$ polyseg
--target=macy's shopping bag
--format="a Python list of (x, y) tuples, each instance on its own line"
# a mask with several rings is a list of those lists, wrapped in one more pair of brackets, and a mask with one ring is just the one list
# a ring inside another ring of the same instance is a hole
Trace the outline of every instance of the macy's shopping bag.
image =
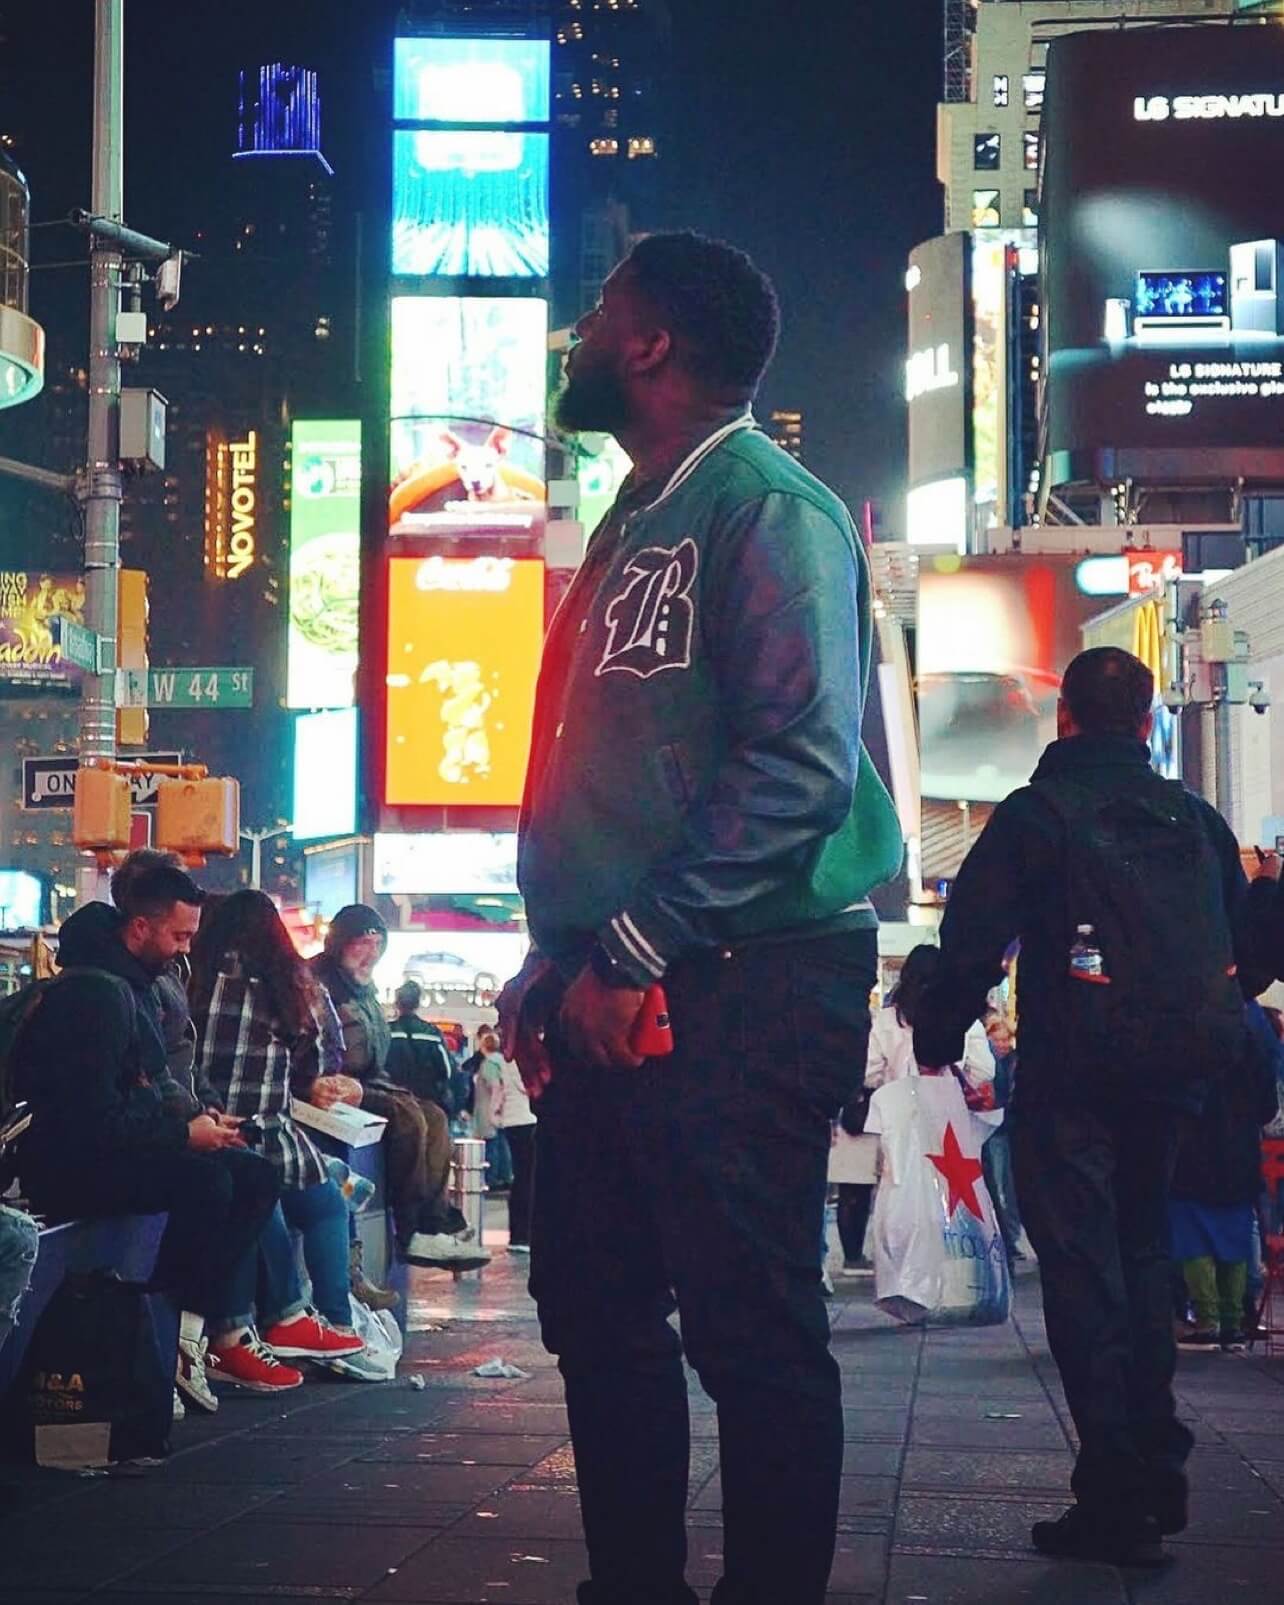
[(906, 1323), (940, 1325), (996, 1325), (1009, 1319), (1011, 1295), (1007, 1259), (991, 1201), (982, 1178), (981, 1146), (994, 1124), (968, 1110), (956, 1076), (908, 1076), (874, 1092), (865, 1129), (880, 1137), (881, 1174), (873, 1214), (876, 1304), (888, 1314)]

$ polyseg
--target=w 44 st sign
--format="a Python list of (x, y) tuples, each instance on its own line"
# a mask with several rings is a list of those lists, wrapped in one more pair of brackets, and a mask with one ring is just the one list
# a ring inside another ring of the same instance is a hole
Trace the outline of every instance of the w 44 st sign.
[[(153, 668), (147, 672), (145, 705), (153, 709), (242, 710), (252, 708), (254, 671), (251, 667), (184, 667), (180, 668)], [(135, 673), (121, 700), (137, 701), (142, 675)]]

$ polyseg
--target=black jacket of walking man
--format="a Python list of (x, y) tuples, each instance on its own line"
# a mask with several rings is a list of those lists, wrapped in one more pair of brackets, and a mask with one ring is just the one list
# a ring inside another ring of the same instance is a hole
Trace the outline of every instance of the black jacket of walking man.
[(256, 1251), (259, 1233), (276, 1202), (277, 1188), (271, 1165), (246, 1150), (234, 1120), (220, 1114), (175, 1107), (156, 981), (189, 946), (198, 926), (201, 891), (184, 871), (162, 864), (131, 878), (124, 910), (93, 902), (74, 913), (60, 929), (58, 958), (62, 971), (22, 1026), (14, 1048), (19, 1092), (31, 1104), (34, 1119), (17, 1152), (21, 1182), (35, 1209), (55, 1220), (164, 1212), (169, 1215), (153, 1275), (154, 1284), (173, 1296), (181, 1309), (208, 1316), (225, 1316), (227, 1278)]
[[(1081, 1444), (1072, 1483), (1077, 1503), (1060, 1521), (1036, 1524), (1033, 1542), (1046, 1553), (1121, 1562), (1157, 1563), (1161, 1534), (1180, 1531), (1186, 1520), (1185, 1464), (1193, 1439), (1176, 1417), (1171, 1383), (1176, 1362), (1168, 1253), (1167, 1196), (1181, 1133), (1201, 1107), (1208, 1082), (1174, 1050), (1152, 1080), (1141, 1073), (1142, 1054), (1117, 1041), (1113, 1071), (1091, 1075), (1082, 1067), (1080, 1032), (1068, 1013), (1084, 994), (1084, 982), (1069, 978), (1084, 860), (1069, 861), (1072, 808), (1169, 807), (1182, 816), (1196, 847), (1210, 907), (1187, 916), (1208, 926), (1197, 934), (1179, 921), (1169, 941), (1221, 941), (1225, 955), (1214, 982), (1230, 1035), (1244, 1031), (1231, 946), (1245, 884), (1234, 837), (1214, 808), (1152, 773), (1148, 756), (1154, 678), (1139, 660), (1112, 647), (1083, 652), (1066, 671), (1058, 711), (1059, 739), (1046, 750), (1031, 783), (1001, 803), (959, 873), (940, 931), (945, 964), (920, 1013), (914, 1048), (920, 1065), (941, 1065), (960, 1057), (965, 1027), (980, 1012), (1014, 938), (1022, 941), (1017, 982), (1021, 1062), (1012, 1126), (1013, 1159), (1021, 1214), (1039, 1258), (1048, 1336)], [(1183, 1006), (1144, 932), (1120, 963), (1153, 979), (1153, 1008), (1178, 1013)], [(1091, 984), (1085, 994), (1101, 1000), (1110, 988)]]
[[(741, 252), (690, 234), (649, 236), (609, 278), (599, 306), (580, 321), (558, 410), (562, 427), (613, 432), (635, 463), (551, 627), (540, 680), (518, 872), (536, 952), (500, 1002), (506, 1045), (539, 1097), (532, 1283), (545, 1339), (564, 1375), (592, 1578), (579, 1592), (584, 1605), (687, 1605), (696, 1598), (684, 1580), (689, 1420), (679, 1341), (668, 1320), (677, 1299), (687, 1354), (719, 1408), (725, 1538), (719, 1605), (821, 1605), (833, 1556), (842, 1450), (841, 1393), (821, 1297), (819, 1254), (830, 1123), (862, 1074), (876, 961), (876, 922), (867, 894), (898, 867), (902, 843), (894, 812), (859, 740), (871, 645), (868, 568), (843, 503), (754, 428), (748, 408), (775, 344), (778, 316), (772, 286)], [(677, 1049), (643, 1064), (628, 1042), (647, 985), (665, 985)]]

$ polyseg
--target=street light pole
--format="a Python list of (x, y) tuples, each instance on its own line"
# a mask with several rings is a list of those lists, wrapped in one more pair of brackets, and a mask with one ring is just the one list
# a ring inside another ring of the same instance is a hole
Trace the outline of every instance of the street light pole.
[(292, 824), (258, 831), (241, 828), (240, 833), (242, 839), (249, 841), (252, 846), (251, 877), (251, 887), (256, 890), (261, 889), (262, 845), (266, 841), (281, 835), (289, 834), (293, 828)]
[[(90, 255), (90, 339), (87, 454), (84, 505), (86, 626), (102, 639), (100, 672), (85, 674), (81, 709), (79, 750), (82, 762), (94, 758), (113, 758), (116, 753), (116, 711), (115, 678), (120, 513), (122, 486), (119, 449), (121, 369), (116, 330), (123, 257), (118, 242), (93, 234)], [(123, 220), (123, 86), (124, 0), (95, 0), (92, 208), (94, 215), (119, 223)], [(93, 863), (85, 863), (78, 872), (78, 902), (90, 901), (100, 893), (100, 875)]]

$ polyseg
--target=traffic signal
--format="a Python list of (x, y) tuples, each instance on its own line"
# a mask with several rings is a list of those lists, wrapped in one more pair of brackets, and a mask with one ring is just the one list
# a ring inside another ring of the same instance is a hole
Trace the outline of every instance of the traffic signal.
[[(148, 667), (148, 577), (144, 571), (121, 569), (118, 576), (117, 637), (117, 663), (120, 668), (146, 671)], [(119, 708), (116, 713), (117, 741), (120, 746), (144, 746), (148, 738), (148, 715), (146, 707)]]
[(239, 782), (231, 777), (210, 777), (201, 779), (169, 779), (158, 782), (156, 797), (155, 842), (158, 848), (178, 852), (189, 857), (202, 857), (208, 854), (229, 856), (239, 852)]
[(78, 848), (100, 851), (127, 849), (130, 843), (132, 798), (128, 779), (111, 769), (95, 767), (80, 767), (76, 773), (74, 787), (73, 822), (73, 841)]

